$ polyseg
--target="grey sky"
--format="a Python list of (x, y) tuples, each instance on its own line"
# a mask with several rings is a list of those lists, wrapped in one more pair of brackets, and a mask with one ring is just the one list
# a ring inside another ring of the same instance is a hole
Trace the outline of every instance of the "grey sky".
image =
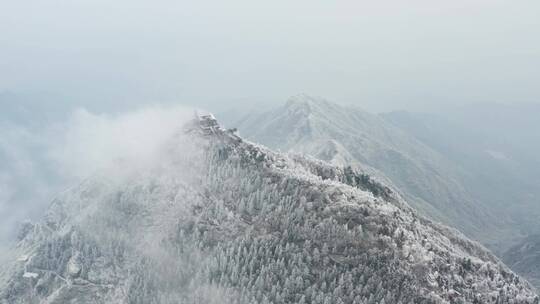
[(219, 110), (234, 105), (283, 102), (288, 96), (303, 92), (343, 103), (356, 103), (371, 111), (410, 108), (414, 109), (436, 107), (442, 104), (494, 101), (501, 102), (538, 102), (540, 98), (540, 2), (536, 0), (457, 0), (453, 1), (423, 0), (400, 1), (328, 0), (263, 1), (243, 0), (224, 1), (140, 0), (25, 0), (2, 2), (0, 9), (0, 92), (46, 92), (63, 97), (78, 105), (106, 108), (152, 102), (181, 102)]

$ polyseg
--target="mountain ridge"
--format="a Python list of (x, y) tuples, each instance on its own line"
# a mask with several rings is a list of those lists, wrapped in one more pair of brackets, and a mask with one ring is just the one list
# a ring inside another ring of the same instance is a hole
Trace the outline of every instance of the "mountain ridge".
[[(458, 227), (471, 237), (497, 246), (497, 241), (484, 231), (493, 231), (501, 229), (493, 223), (500, 220), (490, 210), (470, 194), (459, 180), (459, 169), (442, 155), (379, 117), (363, 111), (358, 108), (333, 104), (325, 100), (304, 95), (298, 95), (288, 100), (285, 105), (271, 111), (241, 119), (237, 125), (240, 133), (249, 139), (279, 150), (306, 154), (341, 165), (348, 164), (359, 166), (395, 184), (408, 201), (421, 211), (440, 221)], [(295, 110), (308, 108), (309, 112)]]
[(410, 303), (538, 303), (538, 299), (527, 282), (521, 280), (486, 249), (449, 228), (436, 224), (418, 215), (392, 189), (349, 167), (337, 167), (321, 161), (296, 155), (288, 156), (248, 142), (226, 130), (216, 127), (210, 135), (182, 135), (161, 153), (156, 164), (133, 175), (111, 174), (125, 172), (122, 164), (57, 197), (43, 221), (32, 226), (14, 250), (14, 261), (0, 274), (0, 300), (6, 303), (63, 303), (76, 300), (80, 303), (191, 303)]

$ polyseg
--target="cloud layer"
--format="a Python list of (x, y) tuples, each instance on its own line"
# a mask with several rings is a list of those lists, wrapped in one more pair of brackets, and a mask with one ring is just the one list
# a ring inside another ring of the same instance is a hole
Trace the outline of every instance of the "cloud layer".
[(7, 240), (12, 239), (18, 222), (28, 219), (38, 219), (55, 194), (100, 170), (112, 166), (118, 162), (129, 162), (131, 168), (145, 166), (155, 161), (161, 148), (171, 140), (185, 122), (193, 117), (193, 110), (182, 107), (170, 107), (154, 106), (113, 115), (95, 114), (83, 109), (78, 109), (72, 113), (67, 121), (44, 125), (36, 128), (5, 123), (0, 130), (0, 216), (3, 220), (0, 226), (0, 244), (6, 244)]
[(223, 100), (236, 104), (282, 102), (289, 96), (303, 92), (342, 102), (359, 104), (371, 110), (433, 106), (482, 101), (517, 102), (522, 101), (538, 101), (540, 93), (536, 80), (540, 77), (540, 34), (539, 1), (469, 0), (439, 1), (415, 0), (407, 1), (387, 0), (379, 1), (357, 0), (322, 1), (314, 0), (277, 0), (264, 2), (243, 0), (220, 1), (120, 0), (114, 2), (101, 0), (58, 0), (46, 1), (29, 0), (25, 1), (4, 1), (0, 15), (0, 90), (45, 90), (55, 92), (90, 107), (97, 103), (107, 106), (152, 100), (184, 100), (216, 109)]

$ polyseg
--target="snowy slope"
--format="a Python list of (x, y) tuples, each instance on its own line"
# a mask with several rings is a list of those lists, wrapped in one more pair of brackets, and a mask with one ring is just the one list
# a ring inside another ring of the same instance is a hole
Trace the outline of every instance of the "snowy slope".
[(467, 239), (456, 231), (433, 223), (418, 215), (392, 189), (353, 169), (333, 166), (323, 162), (295, 155), (287, 156), (244, 141), (228, 131), (214, 128), (213, 135), (201, 135), (196, 126), (189, 126), (170, 142), (151, 165), (139, 167), (123, 163), (95, 175), (77, 187), (58, 196), (41, 222), (27, 226), (12, 254), (12, 262), (4, 265), (0, 278), (0, 303), (371, 303), (539, 303), (528, 282), (520, 279), (483, 247)]
[(395, 112), (383, 114), (385, 119), (441, 153), (458, 165), (466, 169), (470, 174), (464, 178), (471, 191), (483, 201), (489, 202), (491, 208), (498, 214), (512, 219), (512, 225), (525, 234), (537, 234), (540, 230), (540, 187), (540, 161), (538, 157), (540, 150), (540, 124), (538, 118), (540, 114), (540, 106), (532, 104), (510, 105), (491, 104), (487, 103), (461, 108), (441, 114), (423, 114), (404, 112)]
[(389, 178), (415, 208), (434, 219), (456, 227), (471, 237), (496, 249), (502, 239), (510, 235), (504, 218), (496, 216), (485, 203), (476, 199), (462, 182), (461, 176), (466, 175), (460, 168), (442, 155), (379, 117), (365, 112), (358, 108), (342, 106), (302, 94), (291, 98), (283, 107), (257, 115), (251, 115), (233, 125), (239, 129), (242, 136), (275, 149), (308, 154), (337, 165), (354, 164), (384, 179)]
[(523, 104), (507, 105), (492, 103), (486, 103), (457, 108), (442, 114), (425, 114), (406, 112), (395, 112), (383, 114), (385, 119), (451, 159), (457, 164), (467, 169), (470, 174), (464, 179), (472, 192), (483, 201), (489, 202), (491, 209), (502, 217), (510, 218), (517, 233), (504, 244), (499, 252), (504, 261), (514, 270), (528, 279), (540, 289), (540, 261), (539, 256), (540, 208), (540, 161), (538, 157), (540, 150), (540, 124), (538, 118), (540, 114), (540, 106), (536, 104)]
[(502, 257), (505, 263), (522, 276), (526, 278), (538, 288), (536, 289), (540, 289), (540, 235), (529, 235), (526, 239), (509, 249)]

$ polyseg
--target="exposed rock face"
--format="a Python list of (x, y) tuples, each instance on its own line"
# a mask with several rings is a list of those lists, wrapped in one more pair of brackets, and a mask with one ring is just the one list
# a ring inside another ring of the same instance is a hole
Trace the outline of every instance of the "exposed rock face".
[(318, 303), (538, 303), (538, 299), (529, 284), (514, 274), (487, 250), (453, 230), (433, 223), (416, 214), (392, 188), (350, 168), (337, 167), (320, 161), (276, 153), (244, 141), (230, 132), (215, 127), (211, 133), (202, 136), (195, 132), (173, 139), (153, 165), (134, 171), (126, 163), (105, 171), (57, 197), (43, 221), (34, 225), (13, 251), (13, 262), (5, 266), (0, 277), (0, 303)]

